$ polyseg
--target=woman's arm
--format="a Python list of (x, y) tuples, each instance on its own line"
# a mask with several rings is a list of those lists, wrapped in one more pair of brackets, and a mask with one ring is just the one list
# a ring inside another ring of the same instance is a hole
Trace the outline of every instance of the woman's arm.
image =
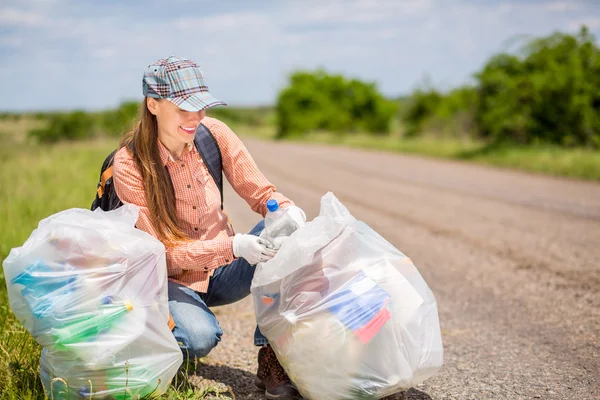
[[(230, 263), (234, 259), (232, 247), (233, 236), (226, 239), (210, 240), (197, 240), (180, 243), (174, 246), (166, 247), (166, 257), (170, 275), (178, 273), (182, 270), (198, 270), (207, 268), (211, 270)], [(136, 227), (158, 238), (156, 230), (152, 223), (144, 191), (143, 180), (136, 163), (126, 149), (121, 149), (116, 154), (113, 166), (113, 178), (116, 192), (122, 202), (137, 205), (140, 209)]]
[(229, 182), (238, 195), (244, 199), (254, 211), (260, 214), (264, 217), (267, 211), (266, 206), (266, 202), (270, 199), (276, 199), (282, 208), (295, 204), (281, 193), (276, 192), (276, 187), (266, 179), (266, 178), (261, 172), (245, 146), (233, 131), (224, 123), (214, 118), (205, 117), (202, 122), (212, 133), (219, 145), (222, 156), (224, 173)]

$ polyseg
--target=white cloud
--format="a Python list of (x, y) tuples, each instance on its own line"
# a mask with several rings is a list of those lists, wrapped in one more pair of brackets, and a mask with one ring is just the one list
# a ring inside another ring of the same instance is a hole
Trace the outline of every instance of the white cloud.
[(0, 37), (0, 47), (5, 47), (9, 48), (18, 49), (23, 45), (23, 40), (17, 37), (12, 37), (8, 36), (6, 37)]
[(118, 51), (116, 48), (112, 47), (103, 47), (99, 48), (95, 48), (91, 50), (90, 54), (93, 58), (100, 59), (110, 59), (115, 57), (118, 55)]
[(11, 8), (7, 8), (2, 10), (0, 14), (0, 22), (9, 26), (29, 26), (36, 27), (45, 25), (45, 19), (40, 15), (36, 13), (28, 12), (16, 9)]
[(569, 1), (552, 1), (542, 5), (542, 9), (547, 11), (556, 12), (562, 12), (576, 10), (580, 10), (583, 6), (583, 4), (575, 0)]
[(254, 25), (258, 23), (264, 22), (264, 16), (258, 13), (246, 12), (242, 12), (238, 13), (231, 13), (213, 16), (199, 17), (182, 17), (176, 19), (176, 26), (180, 29), (190, 31), (204, 30), (205, 31), (230, 31), (238, 28), (244, 26)]
[(325, 2), (321, 2), (308, 7), (306, 2), (283, 2), (281, 15), (286, 26), (302, 26), (318, 24), (375, 24), (395, 21), (408, 16), (421, 16), (431, 11), (433, 0), (406, 0), (402, 1), (388, 0), (373, 1), (369, 0), (332, 0)]
[(588, 26), (586, 27), (591, 30), (595, 30), (600, 28), (600, 17), (584, 17), (582, 18), (574, 19), (568, 22), (568, 29), (571, 31), (576, 31), (580, 29), (582, 25)]

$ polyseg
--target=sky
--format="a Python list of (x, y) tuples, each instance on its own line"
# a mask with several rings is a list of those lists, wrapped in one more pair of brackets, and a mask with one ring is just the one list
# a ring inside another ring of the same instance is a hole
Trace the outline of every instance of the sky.
[(391, 97), (406, 95), (426, 81), (444, 91), (469, 82), (490, 56), (503, 51), (517, 51), (526, 39), (559, 31), (575, 34), (583, 23), (600, 39), (600, 0), (261, 0), (230, 1), (182, 0), (94, 0), (0, 0), (0, 111), (15, 111), (84, 109), (91, 110), (113, 108), (123, 101), (142, 99), (142, 73), (147, 66), (158, 59), (173, 55), (194, 60), (202, 67), (212, 95), (234, 106), (274, 104), (278, 92), (286, 86), (289, 74), (298, 69), (311, 70), (318, 68), (375, 83), (383, 93)]

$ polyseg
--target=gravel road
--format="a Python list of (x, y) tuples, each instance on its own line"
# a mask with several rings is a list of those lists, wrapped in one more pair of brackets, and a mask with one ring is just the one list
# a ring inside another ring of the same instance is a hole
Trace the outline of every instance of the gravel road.
[[(367, 223), (413, 260), (437, 298), (445, 351), (445, 364), (439, 375), (412, 389), (399, 398), (416, 399), (600, 399), (600, 184), (553, 178), (466, 164), (334, 147), (243, 140), (263, 172), (281, 191), (306, 211), (310, 220), (318, 214), (321, 196), (331, 190), (356, 217)], [(252, 301), (249, 297), (235, 304), (214, 309), (225, 332), (222, 342), (209, 356), (198, 373), (231, 386), (238, 399), (263, 399), (253, 387), (257, 351), (252, 344), (254, 321)], [(226, 209), (238, 232), (246, 232), (260, 218), (228, 187), (225, 194)]]

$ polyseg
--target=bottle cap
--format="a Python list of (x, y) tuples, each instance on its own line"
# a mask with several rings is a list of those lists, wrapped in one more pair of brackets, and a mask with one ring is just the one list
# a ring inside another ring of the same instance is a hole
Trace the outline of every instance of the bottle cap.
[(131, 311), (133, 310), (133, 306), (130, 302), (126, 300), (124, 303), (124, 305), (127, 311)]
[(268, 200), (266, 204), (269, 211), (272, 212), (276, 211), (279, 207), (277, 200), (273, 199), (269, 200)]

